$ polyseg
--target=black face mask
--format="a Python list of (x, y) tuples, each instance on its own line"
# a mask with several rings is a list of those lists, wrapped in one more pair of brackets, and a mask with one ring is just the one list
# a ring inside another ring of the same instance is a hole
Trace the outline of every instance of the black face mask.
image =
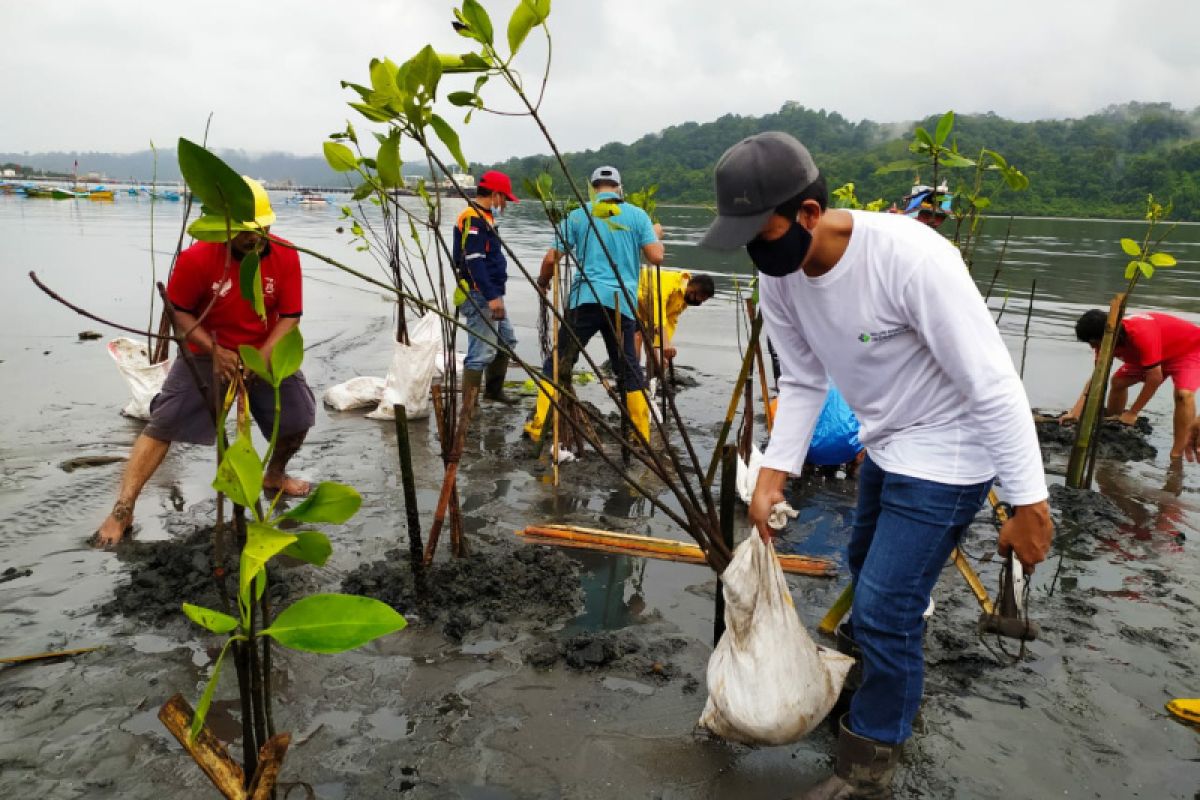
[(812, 233), (797, 223), (793, 222), (787, 232), (782, 236), (772, 241), (764, 241), (757, 237), (746, 245), (746, 250), (759, 272), (772, 277), (783, 277), (797, 271), (805, 258), (812, 243)]

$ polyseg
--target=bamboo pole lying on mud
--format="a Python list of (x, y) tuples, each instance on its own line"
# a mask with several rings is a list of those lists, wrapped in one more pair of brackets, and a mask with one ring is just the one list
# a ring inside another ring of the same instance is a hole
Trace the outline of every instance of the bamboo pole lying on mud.
[[(636, 556), (699, 565), (709, 564), (698, 545), (673, 540), (564, 525), (531, 525), (515, 533), (530, 543), (551, 545)], [(776, 556), (784, 572), (813, 577), (834, 577), (837, 573), (836, 563), (832, 559), (792, 554), (781, 554)]]
[(85, 654), (91, 652), (101, 649), (102, 645), (83, 648), (59, 651), (46, 652), (35, 654), (0, 658), (0, 665), (12, 665), (40, 661)]

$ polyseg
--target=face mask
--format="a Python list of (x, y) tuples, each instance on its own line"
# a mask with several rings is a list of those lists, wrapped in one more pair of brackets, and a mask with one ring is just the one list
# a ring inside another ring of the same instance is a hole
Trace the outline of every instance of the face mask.
[(783, 277), (797, 271), (806, 256), (811, 245), (813, 235), (807, 229), (797, 223), (793, 222), (787, 232), (777, 240), (767, 241), (756, 238), (746, 245), (746, 250), (759, 272), (772, 277)]

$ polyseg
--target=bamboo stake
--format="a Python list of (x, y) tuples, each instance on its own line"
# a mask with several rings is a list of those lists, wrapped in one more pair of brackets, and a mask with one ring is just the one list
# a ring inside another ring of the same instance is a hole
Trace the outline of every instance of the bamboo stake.
[[(616, 374), (616, 383), (619, 391), (623, 391), (627, 395), (630, 389), (625, 383), (624, 377), (627, 363), (622, 330), (622, 315), (620, 311), (620, 293), (614, 293), (614, 316), (616, 344), (619, 355), (619, 363), (614, 366), (614, 371), (619, 370)], [(621, 446), (623, 467), (628, 468), (631, 462), (631, 453), (628, 440), (631, 416), (628, 406), (628, 396), (622, 396), (618, 399), (621, 412)]]
[(446, 470), (425, 552), (425, 565), (431, 565), (449, 505), (456, 486), (457, 471), (463, 448), (471, 413), (479, 391), (477, 386), (464, 387), (462, 406), (453, 445), (447, 457)]
[(1124, 312), (1126, 293), (1118, 293), (1111, 302), (1105, 332), (1096, 361), (1084, 408), (1067, 468), (1066, 482), (1069, 487), (1080, 489), (1090, 487), (1087, 472), (1088, 463), (1102, 416), (1108, 377), (1116, 342), (1116, 332)]
[[(733, 521), (736, 492), (737, 448), (731, 445), (727, 445), (722, 448), (722, 473), (719, 497), (720, 509), (720, 535), (728, 548), (733, 549)], [(718, 575), (716, 586), (714, 612), (714, 623), (713, 646), (717, 646), (726, 629), (724, 617), (725, 613), (725, 600), (723, 592), (723, 583)], [(751, 532), (751, 537), (758, 534)]]
[[(552, 464), (553, 486), (558, 487), (560, 478), (559, 469), (559, 457), (561, 444), (559, 423), (560, 419), (559, 412), (556, 404), (552, 404), (550, 409), (553, 433), (553, 447), (551, 455)], [(553, 379), (555, 386), (560, 386), (559, 343), (559, 324), (553, 327), (552, 339)], [(555, 261), (552, 282), (553, 302), (555, 310), (555, 316), (559, 317), (559, 296), (560, 292), (559, 263)]]
[[(530, 525), (515, 533), (530, 542), (629, 555), (697, 565), (708, 565), (705, 554), (696, 544), (661, 538), (565, 525)], [(784, 572), (815, 577), (834, 577), (837, 573), (836, 562), (826, 558), (793, 554), (784, 554), (776, 556)]]
[(730, 431), (741, 397), (743, 386), (747, 380), (753, 364), (753, 351), (758, 341), (762, 326), (762, 318), (761, 313), (755, 316), (747, 349), (731, 398), (704, 481), (706, 485), (711, 486), (715, 476), (721, 450)]
[[(769, 387), (766, 375), (764, 358), (760, 339), (755, 345), (755, 356), (760, 382), (760, 390), (768, 434), (773, 430), (773, 412), (770, 404)], [(747, 310), (752, 319), (756, 314), (756, 309), (753, 300), (748, 298), (746, 302)]]
[(273, 797), (277, 779), (282, 767), (282, 763), (291, 741), (290, 733), (282, 733), (271, 737), (259, 751), (258, 766), (245, 795), (249, 800), (269, 800)]
[(89, 647), (59, 651), (46, 652), (35, 654), (0, 658), (0, 665), (12, 665), (72, 656), (81, 655), (101, 649), (102, 646)]

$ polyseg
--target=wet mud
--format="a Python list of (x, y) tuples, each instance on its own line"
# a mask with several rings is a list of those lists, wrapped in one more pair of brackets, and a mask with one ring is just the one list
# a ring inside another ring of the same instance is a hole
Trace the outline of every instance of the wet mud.
[[(1148, 441), (1153, 433), (1153, 429), (1147, 417), (1141, 415), (1131, 427), (1114, 420), (1106, 420), (1101, 423), (1098, 433), (1098, 457), (1116, 461), (1151, 461), (1157, 456), (1158, 449)], [(1078, 424), (1063, 425), (1056, 420), (1043, 418), (1036, 421), (1035, 425), (1045, 460), (1069, 455), (1075, 441), (1078, 430)]]
[[(825, 725), (792, 746), (752, 748), (717, 741), (694, 730), (706, 698), (705, 669), (712, 647), (715, 579), (708, 568), (608, 554), (524, 547), (512, 532), (527, 525), (553, 522), (683, 539), (685, 535), (590, 454), (562, 467), (559, 487), (520, 433), (525, 408), (481, 407), (469, 434), (459, 473), (465, 531), (473, 556), (457, 564), (439, 551), (429, 610), (413, 602), (394, 427), (325, 409), (293, 465), (303, 478), (347, 481), (364, 495), (362, 511), (345, 525), (326, 527), (335, 551), (325, 568), (279, 566), (274, 584), (289, 595), (352, 589), (382, 597), (413, 618), (408, 629), (358, 650), (331, 657), (275, 650), (276, 726), (294, 735), (281, 780), (310, 783), (317, 798), (662, 798), (666, 800), (762, 800), (797, 797), (829, 774), (835, 742)], [(213, 458), (208, 448), (174, 447), (137, 506), (137, 538), (113, 555), (83, 545), (113, 500), (127, 449), (140, 427), (116, 413), (129, 398), (99, 347), (54, 347), (70, 364), (40, 357), (52, 345), (30, 342), (0, 358), (17, 394), (38, 404), (14, 409), (0, 468), (0, 653), (14, 655), (99, 645), (97, 652), (52, 662), (0, 668), (0, 788), (11, 797), (164, 799), (214, 796), (210, 784), (154, 717), (175, 692), (196, 703), (221, 643), (182, 618), (182, 600), (220, 607), (207, 564)], [(1200, 694), (1199, 471), (1176, 474), (1152, 452), (1169, 449), (1170, 399), (1163, 397), (1134, 448), (1101, 450), (1094, 493), (1053, 492), (1052, 503), (1060, 532), (1050, 559), (1032, 575), (1028, 611), (1043, 633), (1025, 649), (977, 635), (980, 606), (952, 566), (944, 570), (933, 594), (938, 608), (928, 626), (922, 722), (904, 752), (895, 787), (897, 798), (1147, 797), (1192, 800), (1200, 783), (1200, 735), (1166, 715), (1165, 701)], [(305, 313), (306, 374), (317, 391), (358, 374), (384, 374), (391, 355), (392, 310), (375, 292), (339, 285), (330, 270), (311, 269), (320, 286)], [(814, 477), (789, 484), (787, 497), (800, 514), (778, 538), (779, 551), (828, 556), (840, 565), (835, 579), (787, 578), (797, 612), (811, 631), (847, 583), (845, 551), (855, 498), (854, 482)], [(699, 384), (676, 396), (703, 462), (712, 451), (738, 363), (731, 304), (708, 303), (681, 325), (681, 374)], [(423, 529), (427, 529), (443, 472), (432, 420), (410, 424)], [(997, 532), (983, 513), (961, 542), (963, 550), (992, 594), (998, 585)], [(1036, 402), (1063, 407), (1081, 384), (1033, 341), (1027, 386), (1061, 386)], [(226, 670), (218, 686), (209, 725), (237, 756), (240, 725), (235, 676)], [(528, 358), (537, 359), (533, 308), (516, 296), (511, 311)], [(1051, 440), (1041, 429), (1051, 483), (1058, 483), (1069, 442)], [(660, 481), (635, 465), (635, 477), (670, 506), (675, 502)], [(611, 407), (593, 384), (579, 386), (580, 396), (611, 415)], [(61, 331), (72, 342), (80, 326), (71, 317)]]
[(490, 622), (501, 624), (528, 623), (543, 627), (573, 616), (581, 604), (578, 564), (559, 551), (544, 547), (527, 546), (514, 549), (500, 548), (471, 552), (467, 557), (436, 563), (423, 572), (424, 592), (418, 592), (409, 554), (398, 550), (387, 551), (384, 559), (359, 566), (342, 581), (342, 592), (371, 596), (384, 602), (401, 613), (429, 624), (440, 624), (442, 633), (451, 641), (461, 642), (465, 635)]

